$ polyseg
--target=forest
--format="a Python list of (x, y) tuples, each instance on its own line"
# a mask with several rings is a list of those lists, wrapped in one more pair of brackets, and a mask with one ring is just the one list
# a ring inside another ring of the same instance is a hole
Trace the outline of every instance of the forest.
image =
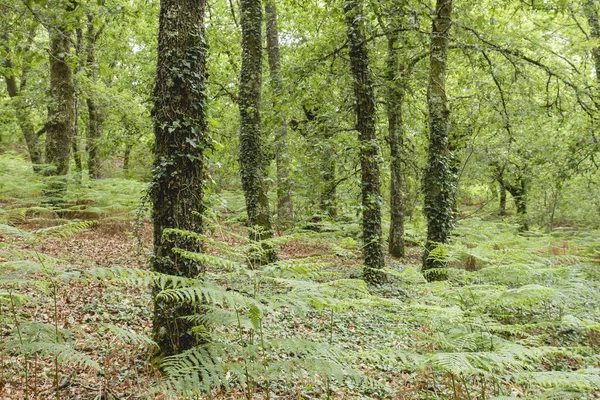
[(600, 118), (600, 0), (0, 0), (0, 400), (249, 399), (480, 399), (600, 399)]

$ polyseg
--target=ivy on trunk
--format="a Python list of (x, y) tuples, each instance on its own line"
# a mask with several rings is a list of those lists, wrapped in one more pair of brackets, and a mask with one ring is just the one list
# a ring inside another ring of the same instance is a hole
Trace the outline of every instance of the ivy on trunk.
[[(174, 248), (197, 252), (202, 251), (202, 244), (195, 239), (164, 236), (164, 229), (174, 228), (198, 233), (202, 231), (203, 151), (206, 146), (205, 89), (206, 49), (204, 29), (205, 0), (161, 0), (158, 46), (158, 56), (154, 110), (155, 156), (151, 194), (153, 204), (154, 246), (153, 269), (160, 273), (192, 278), (203, 272), (203, 266), (191, 260), (182, 258), (173, 252)], [(190, 348), (198, 342), (192, 330), (193, 323), (180, 317), (193, 314), (195, 308), (190, 304), (166, 301), (155, 297), (153, 323), (153, 339), (161, 347), (158, 356), (168, 356)], [(158, 294), (159, 288), (154, 287), (154, 294)]]
[[(261, 103), (262, 63), (262, 5), (260, 0), (242, 0), (240, 4), (241, 10), (242, 50), (242, 59), (239, 94), (240, 128), (240, 151), (239, 156), (241, 180), (245, 198), (251, 240), (258, 241), (272, 237), (272, 230), (270, 209), (264, 180), (266, 163), (263, 146), (260, 109)], [(275, 251), (267, 246), (260, 246), (251, 257), (251, 261), (258, 263), (267, 263), (275, 260), (276, 255)]]
[(289, 167), (290, 159), (288, 150), (287, 131), (287, 121), (281, 106), (284, 101), (284, 95), (283, 84), (281, 74), (281, 59), (279, 47), (279, 34), (277, 24), (277, 11), (273, 0), (269, 0), (265, 5), (265, 11), (267, 15), (267, 27), (266, 31), (267, 41), (267, 49), (271, 81), (275, 98), (273, 106), (275, 113), (278, 127), (275, 142), (275, 154), (277, 174), (277, 215), (278, 223), (285, 228), (293, 227), (294, 223), (294, 218), (293, 205)]
[[(427, 98), (429, 113), (429, 135), (428, 162), (425, 172), (423, 185), (424, 199), (424, 211), (427, 221), (427, 237), (423, 259), (423, 271), (446, 266), (445, 261), (430, 254), (436, 247), (447, 243), (454, 224), (453, 217), (453, 211), (456, 188), (456, 179), (453, 169), (453, 159), (449, 144), (450, 112), (446, 92), (446, 74), (449, 33), (452, 23), (451, 19), (452, 11), (452, 0), (437, 0), (431, 35), (430, 66)], [(427, 279), (443, 279), (446, 275), (438, 273), (426, 273)]]
[(363, 242), (364, 274), (365, 280), (375, 284), (385, 283), (387, 275), (379, 270), (384, 267), (385, 263), (382, 246), (381, 210), (382, 200), (380, 192), (380, 178), (378, 160), (378, 147), (375, 132), (375, 99), (372, 79), (369, 69), (369, 62), (363, 23), (362, 4), (360, 0), (346, 0), (344, 8), (346, 18), (351, 68), (354, 81), (354, 90), (356, 101), (356, 113), (357, 123), (356, 128), (359, 134), (360, 150), (360, 160), (362, 173), (361, 180), (363, 227)]

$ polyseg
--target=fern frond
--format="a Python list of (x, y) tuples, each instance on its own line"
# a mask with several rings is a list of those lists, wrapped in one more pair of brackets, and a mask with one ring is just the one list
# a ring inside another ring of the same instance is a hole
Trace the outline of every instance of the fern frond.
[(7, 236), (12, 236), (21, 237), (29, 239), (34, 239), (35, 235), (27, 231), (22, 230), (12, 226), (4, 224), (0, 224), (0, 235)]
[(596, 390), (600, 389), (600, 369), (586, 369), (588, 370), (572, 371), (574, 372), (558, 371), (534, 372), (520, 374), (519, 377), (525, 381), (533, 381), (544, 387), (557, 387), (578, 390)]
[(74, 236), (90, 228), (98, 223), (95, 219), (90, 221), (84, 221), (72, 222), (61, 225), (36, 230), (32, 232), (36, 236), (42, 238), (55, 238), (66, 239), (70, 237)]
[(193, 252), (177, 248), (174, 248), (173, 251), (176, 254), (184, 258), (198, 262), (202, 264), (207, 265), (214, 267), (220, 267), (230, 271), (234, 271), (238, 272), (244, 268), (244, 264), (228, 260), (228, 259), (203, 253)]
[(108, 324), (103, 324), (103, 328), (112, 333), (123, 342), (128, 344), (141, 345), (151, 346), (156, 344), (152, 339), (145, 335), (134, 332), (129, 329), (123, 328), (113, 324), (107, 323)]

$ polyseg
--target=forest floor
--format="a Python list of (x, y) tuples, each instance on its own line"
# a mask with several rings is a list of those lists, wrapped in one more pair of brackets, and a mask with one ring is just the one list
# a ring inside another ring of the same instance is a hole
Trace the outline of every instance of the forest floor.
[[(406, 230), (410, 245), (406, 259), (389, 261), (389, 283), (378, 288), (362, 284), (358, 223), (333, 223), (320, 226), (321, 232), (295, 231), (275, 241), (280, 260), (263, 282), (264, 299), (279, 299), (262, 317), (265, 340), (293, 339), (335, 347), (336, 363), (307, 364), (297, 360), (289, 369), (282, 362), (303, 351), (286, 350), (269, 357), (246, 359), (246, 366), (268, 369), (272, 363), (276, 378), (260, 381), (261, 373), (257, 373), (254, 387), (231, 378), (229, 390), (216, 390), (206, 399), (266, 398), (267, 386), (270, 399), (419, 399), (600, 398), (600, 231), (592, 230), (560, 229), (550, 234), (536, 230), (521, 235), (514, 225), (496, 219), (474, 218), (461, 222), (443, 256), (451, 266), (448, 281), (427, 283), (418, 271), (424, 228), (415, 223)], [(0, 157), (0, 399), (166, 399), (171, 394), (150, 362), (152, 301), (147, 285), (118, 282), (104, 271), (117, 267), (147, 271), (152, 241), (152, 228), (148, 217), (135, 217), (142, 185), (131, 181), (106, 179), (74, 191), (67, 212), (51, 211), (39, 202), (39, 186), (18, 159)], [(209, 219), (207, 253), (236, 262), (243, 260), (245, 228), (238, 222), (243, 215), (236, 207), (220, 208)], [(218, 266), (210, 267), (207, 273), (232, 293), (252, 283)], [(224, 345), (245, 343), (251, 327), (238, 336), (236, 328), (217, 328), (215, 338)], [(237, 359), (222, 362), (234, 371)], [(239, 195), (224, 193), (231, 205)]]

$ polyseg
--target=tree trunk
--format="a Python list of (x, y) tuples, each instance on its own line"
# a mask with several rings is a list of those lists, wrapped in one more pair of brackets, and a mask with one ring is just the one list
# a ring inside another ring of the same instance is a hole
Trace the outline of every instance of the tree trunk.
[[(600, 21), (598, 17), (598, 13), (597, 9), (596, 0), (587, 0), (584, 5), (584, 11), (590, 27), (590, 37), (596, 41), (600, 38)], [(600, 47), (596, 44), (592, 49), (592, 55), (594, 63), (596, 79), (599, 85), (600, 83)], [(600, 104), (596, 106), (600, 108)]]
[[(21, 74), (20, 85), (18, 85), (14, 74), (5, 74), (4, 79), (6, 83), (7, 91), (13, 102), (18, 125), (25, 140), (28, 150), (29, 156), (35, 172), (38, 173), (41, 171), (43, 162), (43, 153), (39, 141), (39, 137), (34, 128), (24, 96), (24, 92), (27, 83), (26, 70), (25, 68)], [(10, 56), (10, 50), (7, 48), (7, 55), (4, 61), (4, 66), (8, 71), (12, 70), (13, 66)], [(8, 41), (8, 36), (3, 36), (2, 40)]]
[[(100, 178), (100, 165), (98, 157), (98, 152), (99, 142), (102, 136), (104, 120), (104, 113), (101, 106), (97, 103), (95, 94), (93, 89), (88, 95), (86, 101), (89, 116), (88, 121), (87, 139), (88, 167), (89, 175), (91, 179), (96, 179)], [(97, 69), (95, 53), (96, 51), (96, 42), (101, 32), (96, 32), (92, 15), (88, 13), (87, 34), (87, 50), (86, 63), (88, 75), (92, 83), (92, 88), (97, 81)]]
[(313, 147), (317, 149), (320, 162), (319, 169), (319, 173), (321, 180), (319, 198), (319, 208), (321, 213), (334, 220), (337, 216), (337, 207), (336, 192), (337, 184), (335, 179), (336, 175), (336, 161), (333, 147), (330, 142), (332, 135), (328, 130), (326, 122), (322, 116), (318, 114), (318, 107), (310, 108), (303, 106), (303, 109), (307, 122), (314, 124), (316, 135), (312, 140), (321, 142)]
[(498, 184), (499, 188), (499, 216), (507, 216), (506, 209), (506, 195), (507, 191), (506, 187), (507, 183), (504, 177), (504, 167), (500, 167), (497, 163), (492, 163), (495, 173), (495, 180)]
[(506, 216), (506, 189), (503, 184), (502, 179), (501, 177), (498, 181), (500, 183), (499, 186), (499, 215), (502, 216)]
[(62, 27), (56, 27), (50, 31), (50, 104), (48, 108), (48, 120), (46, 124), (46, 162), (48, 166), (44, 174), (52, 177), (44, 194), (50, 203), (56, 203), (61, 201), (66, 191), (70, 157), (74, 132), (75, 115), (74, 110), (75, 90), (71, 67), (67, 62), (66, 57), (71, 51), (71, 36), (69, 31)]
[(357, 130), (359, 134), (362, 177), (363, 235), (364, 278), (369, 282), (376, 284), (386, 283), (386, 274), (378, 270), (385, 266), (382, 246), (381, 207), (380, 182), (378, 160), (378, 147), (375, 132), (375, 101), (372, 77), (370, 76), (368, 56), (363, 24), (362, 5), (360, 0), (346, 0), (344, 8), (348, 30), (348, 39), (351, 68), (354, 81), (354, 90), (356, 101)]
[(81, 93), (81, 86), (78, 78), (82, 65), (81, 59), (83, 58), (83, 31), (79, 26), (76, 30), (76, 41), (75, 50), (78, 62), (74, 69), (74, 83), (75, 87), (74, 106), (74, 129), (72, 141), (72, 152), (76, 173), (76, 181), (81, 185), (82, 175), (82, 159), (80, 149), (79, 113)]
[(270, 74), (274, 95), (274, 104), (273, 106), (279, 127), (277, 136), (275, 142), (275, 153), (277, 173), (277, 212), (278, 222), (285, 228), (293, 227), (294, 223), (293, 203), (289, 173), (289, 156), (287, 138), (287, 122), (281, 106), (284, 100), (283, 85), (281, 75), (281, 61), (279, 47), (279, 37), (277, 23), (277, 14), (275, 5), (273, 0), (268, 0), (265, 5), (265, 11), (267, 15), (267, 27), (266, 31), (267, 41), (267, 48)]
[(404, 229), (405, 202), (403, 191), (403, 180), (402, 151), (404, 138), (402, 114), (402, 105), (405, 92), (398, 81), (399, 63), (397, 32), (390, 32), (388, 38), (387, 83), (387, 108), (390, 154), (391, 183), (390, 188), (390, 213), (389, 254), (394, 257), (405, 257)]
[[(322, 213), (327, 215), (330, 219), (335, 220), (337, 217), (337, 203), (336, 194), (337, 184), (335, 179), (336, 173), (336, 156), (330, 143), (326, 143), (321, 150), (321, 159), (320, 163), (322, 183), (322, 188), (320, 196), (320, 209)], [(327, 142), (331, 139), (330, 135), (326, 134), (323, 139)]]
[(133, 144), (126, 144), (123, 157), (123, 171), (126, 176), (129, 172), (130, 168), (130, 159), (131, 151), (133, 147)]
[[(265, 159), (262, 139), (260, 110), (261, 100), (262, 64), (262, 42), (261, 38), (262, 16), (262, 6), (260, 0), (241, 0), (242, 58), (239, 97), (240, 125), (240, 152), (239, 157), (242, 187), (244, 192), (251, 240), (256, 241), (272, 237), (271, 217), (264, 179), (265, 167)], [(272, 248), (261, 248), (259, 257), (254, 257), (253, 261), (262, 263), (273, 261), (277, 255)]]
[[(195, 277), (204, 270), (198, 263), (177, 256), (173, 251), (174, 247), (197, 252), (202, 250), (202, 245), (196, 240), (178, 236), (165, 238), (163, 232), (167, 227), (196, 232), (202, 232), (203, 149), (206, 145), (205, 94), (206, 49), (204, 30), (204, 0), (161, 0), (159, 28), (157, 73), (154, 93), (155, 99), (154, 116), (155, 151), (154, 172), (151, 195), (153, 201), (154, 245), (153, 269), (158, 273), (187, 277)], [(153, 323), (153, 339), (160, 347), (159, 357), (175, 354), (192, 347), (198, 341), (191, 330), (193, 326), (191, 322), (180, 317), (194, 313), (194, 307), (189, 304), (160, 300), (155, 297)], [(155, 296), (160, 289), (154, 288)]]
[[(447, 243), (449, 235), (453, 228), (453, 207), (456, 189), (455, 185), (456, 181), (452, 171), (452, 156), (449, 146), (449, 138), (450, 112), (446, 92), (446, 70), (449, 33), (451, 26), (452, 0), (437, 0), (436, 11), (432, 26), (429, 79), (427, 96), (429, 112), (429, 137), (428, 162), (425, 172), (423, 189), (424, 193), (424, 210), (427, 220), (427, 239), (423, 259), (423, 271), (427, 271), (433, 268), (442, 268), (446, 266), (445, 261), (430, 256), (432, 250), (441, 244)], [(446, 274), (434, 273), (427, 273), (427, 278), (431, 280), (444, 279)]]
[(72, 141), (71, 140), (73, 160), (75, 165), (75, 170), (76, 174), (75, 178), (78, 184), (81, 184), (82, 176), (82, 160), (80, 150), (80, 145), (78, 123), (78, 102), (79, 104), (78, 97), (76, 97), (74, 103), (74, 125)]
[(526, 199), (527, 191), (527, 187), (525, 179), (524, 180), (520, 175), (517, 179), (516, 185), (513, 185), (504, 180), (503, 179), (503, 184), (505, 188), (513, 197), (519, 218), (520, 222), (519, 230), (524, 231), (528, 231), (528, 225), (526, 217), (527, 213)]

